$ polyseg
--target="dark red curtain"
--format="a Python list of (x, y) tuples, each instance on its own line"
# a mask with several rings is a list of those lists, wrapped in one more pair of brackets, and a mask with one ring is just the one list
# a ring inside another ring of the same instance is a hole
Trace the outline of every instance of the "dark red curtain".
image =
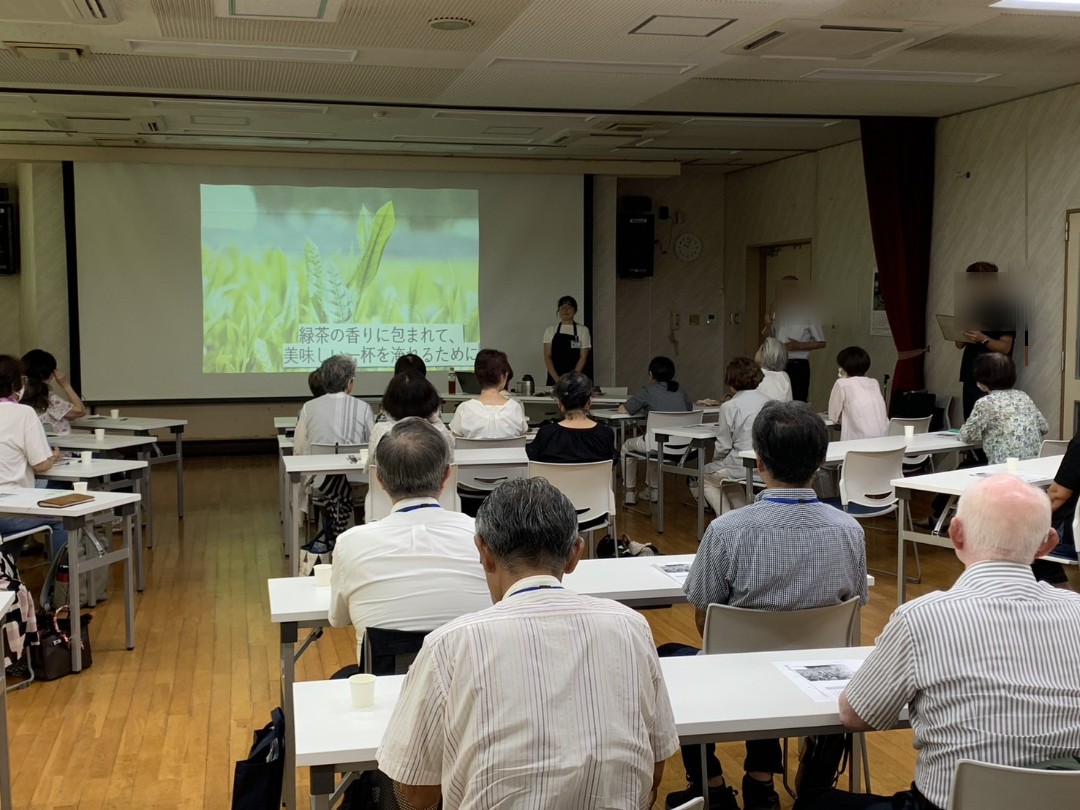
[(926, 347), (926, 320), (932, 223), (936, 119), (919, 118), (873, 117), (861, 119), (862, 150), (870, 220), (881, 291), (898, 355), (891, 395), (925, 388), (924, 351)]

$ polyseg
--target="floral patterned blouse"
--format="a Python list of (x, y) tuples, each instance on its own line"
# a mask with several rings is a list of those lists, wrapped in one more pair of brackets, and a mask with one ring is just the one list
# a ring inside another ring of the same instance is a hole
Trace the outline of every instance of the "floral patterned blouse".
[(991, 464), (1005, 463), (1010, 456), (1022, 459), (1038, 458), (1043, 435), (1049, 431), (1047, 421), (1027, 394), (1015, 389), (992, 391), (977, 401), (969, 418), (960, 430), (960, 438), (966, 442), (982, 441), (985, 454)]

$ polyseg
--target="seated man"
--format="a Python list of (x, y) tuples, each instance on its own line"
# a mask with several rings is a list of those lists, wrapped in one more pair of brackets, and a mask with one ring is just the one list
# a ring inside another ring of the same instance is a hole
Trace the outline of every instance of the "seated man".
[(379, 767), (395, 781), (395, 792), (412, 807), (426, 808), (442, 797), (446, 808), (530, 807), (539, 810), (570, 808), (649, 808), (666, 760), (678, 747), (672, 712), (648, 624), (642, 616), (614, 601), (581, 596), (561, 586), (561, 575), (573, 571), (583, 551), (574, 507), (564, 495), (543, 479), (516, 479), (498, 486), (478, 511), (476, 544), (495, 606), (458, 619), (430, 634), (408, 675), (378, 754)]
[[(832, 606), (857, 596), (864, 605), (867, 600), (865, 540), (862, 528), (852, 516), (819, 501), (810, 485), (829, 447), (826, 424), (807, 403), (770, 401), (761, 408), (752, 428), (752, 444), (757, 456), (757, 469), (767, 487), (752, 504), (716, 518), (707, 529), (684, 587), (689, 602), (695, 606), (698, 631), (703, 633), (707, 608), (713, 603), (758, 610), (787, 611)], [(773, 787), (773, 774), (782, 772), (782, 755), (779, 740), (746, 741), (745, 775), (742, 782), (744, 809), (779, 808), (779, 797)], [(707, 772), (703, 780), (699, 747), (689, 745), (682, 750), (688, 785), (686, 790), (668, 795), (666, 805), (671, 809), (702, 793), (703, 782), (708, 781), (711, 808), (723, 810), (738, 809), (733, 789), (726, 785), (713, 745), (707, 745)], [(695, 648), (670, 643), (659, 650), (662, 656), (696, 654)]]
[(463, 514), (442, 509), (437, 499), (450, 471), (450, 449), (442, 434), (426, 420), (413, 417), (398, 421), (377, 445), (377, 475), (393, 501), (392, 513), (382, 520), (353, 528), (339, 535), (334, 553), (331, 586), (330, 625), (355, 627), (359, 661), (366, 627), (412, 631), (429, 631), (458, 616), (490, 606), (492, 602), (476, 555), (474, 520)]
[(1036, 582), (1029, 567), (1034, 557), (1051, 549), (1058, 541), (1051, 528), (1048, 495), (1014, 477), (1001, 475), (975, 483), (961, 498), (948, 534), (965, 570), (950, 590), (925, 595), (898, 607), (877, 640), (876, 646), (839, 698), (840, 717), (845, 726), (858, 731), (893, 728), (903, 707), (907, 704), (918, 757), (913, 787), (893, 797), (854, 795), (832, 790), (801, 796), (797, 808), (865, 808), (933, 810), (947, 806), (955, 767), (961, 759), (1023, 767), (1080, 751), (1080, 595)]

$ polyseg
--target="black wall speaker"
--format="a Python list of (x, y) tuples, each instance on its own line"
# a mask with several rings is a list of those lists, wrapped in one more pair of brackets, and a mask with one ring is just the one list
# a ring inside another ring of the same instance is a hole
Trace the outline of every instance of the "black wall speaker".
[(19, 226), (16, 205), (12, 202), (0, 202), (0, 275), (13, 275), (19, 273)]
[(651, 201), (646, 197), (625, 197), (620, 200), (617, 214), (616, 233), (616, 269), (620, 278), (643, 278), (652, 277), (654, 270), (655, 218), (651, 210)]

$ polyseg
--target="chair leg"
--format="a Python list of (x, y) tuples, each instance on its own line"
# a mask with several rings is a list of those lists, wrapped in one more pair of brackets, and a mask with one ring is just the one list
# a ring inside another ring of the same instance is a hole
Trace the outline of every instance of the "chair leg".
[(789, 782), (788, 768), (789, 762), (789, 740), (786, 736), (782, 741), (782, 786), (791, 798), (795, 799), (797, 795), (793, 787)]
[(863, 791), (868, 794), (872, 793), (870, 772), (868, 758), (868, 748), (866, 740), (866, 735), (863, 733), (858, 733), (857, 735), (861, 753), (864, 786), (862, 786)]

